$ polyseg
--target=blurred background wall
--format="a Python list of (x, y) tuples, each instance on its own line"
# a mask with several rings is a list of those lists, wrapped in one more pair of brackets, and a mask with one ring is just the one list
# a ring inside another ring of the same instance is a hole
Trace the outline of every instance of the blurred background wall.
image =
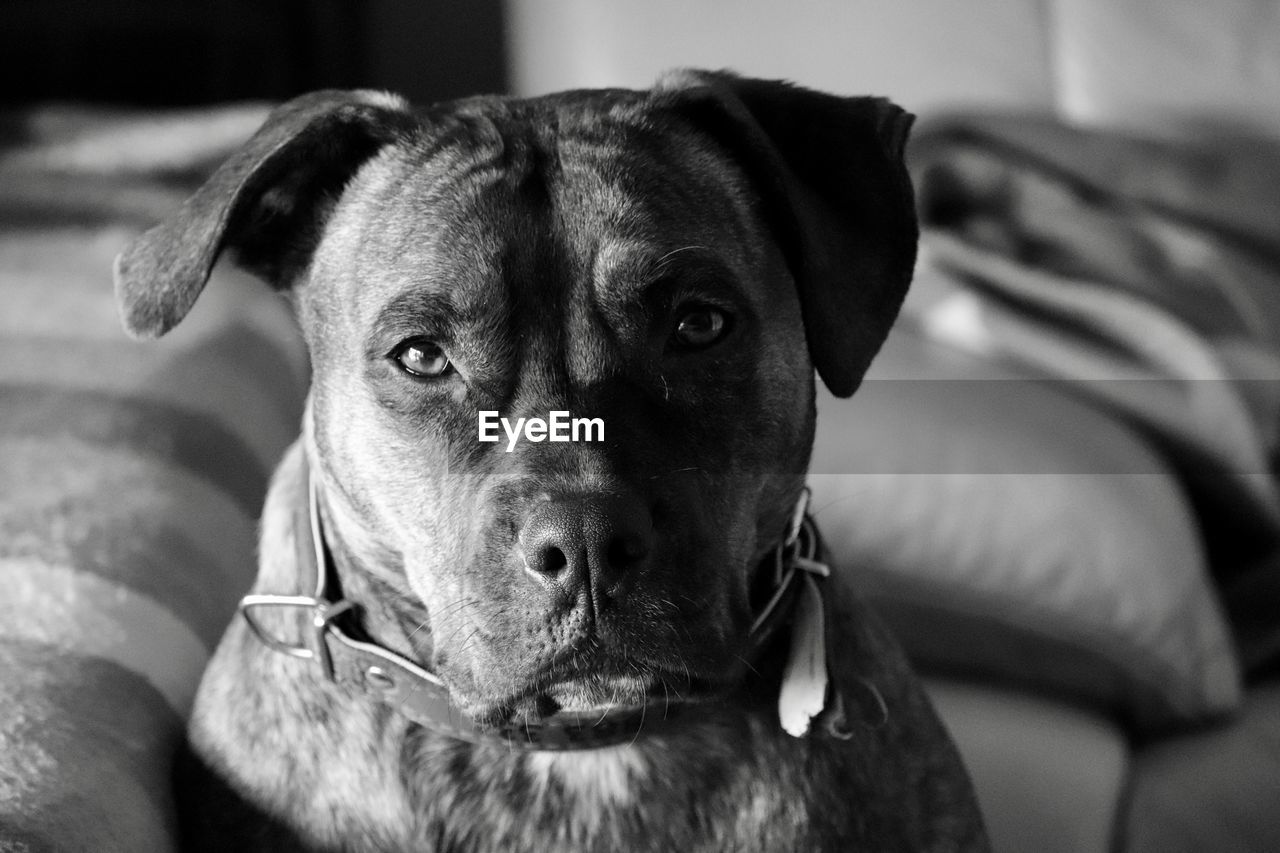
[(509, 0), (513, 79), (521, 90), (551, 90), (567, 85), (647, 85), (661, 69), (684, 65), (731, 68), (758, 76), (786, 78), (838, 92), (872, 92), (889, 95), (916, 108), (938, 102), (975, 101), (1017, 105), (1042, 104), (1051, 97), (1050, 38), (1045, 26), (1049, 0), (985, 0), (981, 3), (946, 0), (808, 0), (786, 3), (765, 0), (650, 0), (644, 3), (623, 0)]
[(1280, 3), (1275, 0), (1051, 0), (792, 0), (508, 0), (506, 7), (512, 84), (522, 94), (572, 86), (647, 85), (661, 69), (684, 65), (726, 67), (761, 76), (782, 77), (837, 92), (886, 94), (918, 113), (951, 106), (1039, 107), (1080, 122), (1171, 130), (1181, 122), (1217, 121), (1280, 132)]
[(250, 98), (279, 99), (320, 87), (370, 86), (395, 90), (420, 103), (495, 90), (529, 94), (582, 86), (646, 86), (664, 69), (685, 65), (733, 68), (749, 74), (786, 78), (836, 92), (885, 94), (919, 113), (950, 106), (1038, 107), (1080, 122), (1156, 127), (1167, 133), (1183, 119), (1280, 130), (1280, 3), (1274, 0), (1009, 0), (530, 0), (4, 0), (0, 7), (0, 107), (54, 100), (144, 105), (187, 105)]

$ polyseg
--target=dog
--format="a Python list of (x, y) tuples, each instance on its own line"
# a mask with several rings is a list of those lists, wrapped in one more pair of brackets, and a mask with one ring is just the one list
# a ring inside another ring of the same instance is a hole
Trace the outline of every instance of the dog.
[[(223, 252), (291, 298), (312, 359), (313, 377), (301, 436), (276, 471), (264, 507), (258, 580), (206, 669), (175, 778), (185, 848), (214, 850), (669, 851), (978, 851), (987, 845), (972, 787), (955, 749), (895, 641), (824, 560), (802, 498), (815, 425), (815, 372), (837, 396), (852, 395), (894, 320), (911, 278), (918, 230), (902, 153), (912, 116), (883, 98), (842, 97), (725, 72), (670, 72), (650, 90), (582, 90), (529, 99), (478, 97), (416, 110), (385, 92), (327, 90), (288, 102), (168, 220), (144, 234), (118, 257), (114, 278), (126, 329), (138, 338), (157, 338), (183, 319)], [(600, 425), (593, 435), (558, 441), (566, 414)], [(485, 415), (507, 417), (507, 439), (483, 442)]]

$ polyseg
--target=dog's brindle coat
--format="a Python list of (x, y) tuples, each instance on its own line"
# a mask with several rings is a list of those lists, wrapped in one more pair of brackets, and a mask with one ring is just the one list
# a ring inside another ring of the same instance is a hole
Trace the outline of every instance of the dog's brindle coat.
[[(954, 749), (895, 643), (836, 576), (831, 655), (835, 689), (880, 693), (889, 711), (886, 722), (852, 708), (852, 739), (783, 733), (775, 708), (783, 646), (749, 667), (740, 655), (763, 587), (761, 564), (778, 542), (801, 488), (814, 431), (814, 369), (837, 395), (851, 395), (893, 321), (911, 276), (917, 230), (902, 150), (910, 117), (884, 99), (843, 98), (722, 73), (678, 72), (651, 91), (580, 91), (527, 100), (482, 97), (414, 112), (392, 95), (325, 91), (289, 102), (169, 221), (146, 234), (117, 261), (117, 283), (127, 328), (143, 338), (163, 334), (188, 312), (221, 251), (293, 296), (315, 372), (302, 436), (276, 473), (264, 511), (258, 592), (304, 594), (293, 547), (304, 457), (316, 481), (343, 596), (359, 605), (359, 627), (379, 643), (423, 663), (446, 679), (456, 704), (483, 725), (555, 712), (683, 698), (684, 716), (627, 744), (565, 754), (451, 740), (325, 678), (313, 663), (273, 653), (234, 622), (206, 672), (190, 728), (192, 752), (178, 776), (185, 840), (198, 849), (725, 851), (986, 849), (974, 796)], [(518, 418), (561, 410), (605, 420), (606, 443), (523, 443), (512, 452), (476, 440), (478, 409)], [(438, 376), (410, 375), (398, 363), (408, 340), (449, 364)], [(300, 615), (264, 614), (281, 634), (299, 634)]]

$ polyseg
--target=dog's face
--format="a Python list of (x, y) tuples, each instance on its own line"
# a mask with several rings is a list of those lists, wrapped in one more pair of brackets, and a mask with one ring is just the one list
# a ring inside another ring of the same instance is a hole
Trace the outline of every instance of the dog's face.
[[(837, 98), (723, 75), (691, 75), (654, 92), (576, 92), (530, 101), (476, 99), (414, 116), (384, 96), (332, 93), (288, 105), (190, 204), (179, 222), (150, 232), (117, 269), (127, 322), (139, 333), (161, 333), (189, 308), (217, 251), (229, 245), (246, 265), (292, 291), (314, 363), (308, 441), (334, 537), (350, 570), (375, 574), (396, 599), (392, 608), (413, 651), (446, 680), (460, 705), (480, 720), (640, 703), (655, 695), (696, 697), (721, 690), (741, 672), (760, 560), (776, 544), (800, 489), (813, 435), (813, 367), (840, 393), (850, 393), (886, 332), (909, 278), (915, 236), (909, 188), (899, 162), (904, 114), (882, 100)], [(496, 442), (480, 441), (482, 411), (506, 418), (593, 418), (603, 429), (573, 441), (512, 439), (499, 427)], [(789, 138), (811, 122), (803, 147)]]
[[(747, 571), (776, 540), (799, 489), (812, 434), (812, 375), (795, 288), (738, 169), (689, 128), (646, 126), (653, 116), (620, 98), (612, 115), (585, 101), (490, 106), (434, 132), (418, 146), (388, 149), (360, 170), (333, 212), (298, 300), (314, 356), (313, 427), (317, 454), (349, 521), (403, 573), (432, 630), (413, 637), (473, 712), (544, 688), (561, 705), (612, 703), (664, 687), (686, 694), (685, 678), (713, 681), (735, 670), (749, 621)], [(497, 411), (510, 420), (562, 411), (602, 422), (605, 441), (478, 441), (480, 411)], [(597, 513), (617, 541), (586, 542), (551, 521), (532, 531), (549, 505), (569, 502), (569, 516)], [(530, 565), (539, 531), (563, 554), (557, 577)], [(638, 560), (607, 551), (646, 549)]]

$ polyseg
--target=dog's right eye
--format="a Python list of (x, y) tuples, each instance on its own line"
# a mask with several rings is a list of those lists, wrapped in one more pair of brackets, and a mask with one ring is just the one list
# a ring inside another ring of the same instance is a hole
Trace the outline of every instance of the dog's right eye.
[(419, 338), (403, 341), (388, 355), (403, 371), (415, 377), (424, 378), (438, 378), (448, 373), (452, 367), (448, 357), (439, 345), (431, 341)]

